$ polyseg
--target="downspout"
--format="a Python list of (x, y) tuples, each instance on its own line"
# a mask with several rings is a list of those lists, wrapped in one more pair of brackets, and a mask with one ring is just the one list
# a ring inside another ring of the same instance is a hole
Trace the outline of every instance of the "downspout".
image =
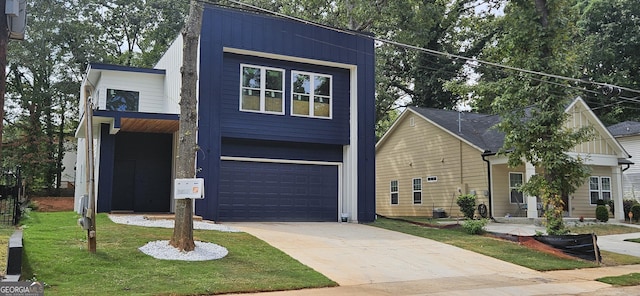
[(491, 181), (491, 165), (489, 161), (484, 157), (488, 156), (495, 155), (495, 153), (491, 153), (489, 150), (485, 150), (481, 155), (482, 156), (482, 160), (487, 163), (487, 185), (488, 185), (487, 189), (488, 195), (487, 193), (488, 201), (488, 209), (489, 217), (491, 220), (495, 220), (494, 219), (492, 215), (492, 202)]

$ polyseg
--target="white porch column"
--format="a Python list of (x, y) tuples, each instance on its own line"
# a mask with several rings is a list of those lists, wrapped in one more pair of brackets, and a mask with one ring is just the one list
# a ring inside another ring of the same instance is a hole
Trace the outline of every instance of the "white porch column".
[[(530, 196), (527, 194), (524, 195), (525, 198), (524, 202), (526, 202), (527, 206), (527, 218), (537, 218), (538, 216), (537, 203), (537, 197), (535, 196)], [(532, 176), (536, 174), (535, 172), (535, 168), (532, 163), (526, 162), (525, 163), (525, 178), (526, 182), (528, 182)]]
[(622, 174), (622, 170), (620, 166), (612, 166), (611, 168), (612, 172), (612, 176), (616, 183), (610, 185), (614, 187), (612, 190), (612, 195), (611, 197), (614, 201), (614, 220), (617, 221), (624, 222), (625, 217), (626, 213), (624, 213), (623, 204), (622, 179), (623, 178)]

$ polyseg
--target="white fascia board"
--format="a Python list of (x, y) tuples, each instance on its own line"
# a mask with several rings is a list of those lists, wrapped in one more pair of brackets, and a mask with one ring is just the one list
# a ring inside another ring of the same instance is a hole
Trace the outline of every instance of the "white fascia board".
[(248, 50), (241, 49), (228, 47), (223, 47), (223, 52), (233, 53), (238, 54), (252, 56), (295, 62), (326, 66), (337, 68), (349, 69), (353, 69), (357, 66), (350, 64), (341, 63), (319, 60), (299, 57), (263, 52)]
[(573, 158), (580, 157), (585, 165), (606, 166), (618, 166), (618, 157), (614, 155), (589, 154), (579, 154), (574, 152), (566, 153)]

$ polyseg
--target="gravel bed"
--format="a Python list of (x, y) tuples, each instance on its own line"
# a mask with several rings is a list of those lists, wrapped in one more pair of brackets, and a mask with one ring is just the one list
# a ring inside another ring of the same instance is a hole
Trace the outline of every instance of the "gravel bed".
[[(150, 242), (139, 248), (140, 251), (157, 259), (166, 260), (199, 261), (213, 260), (225, 257), (228, 253), (228, 249), (213, 243), (195, 241), (195, 250), (188, 252), (182, 252), (170, 245), (168, 240), (159, 240)], [(109, 217), (114, 223), (149, 227), (174, 228), (174, 221), (165, 219), (157, 220), (146, 219), (141, 215), (109, 215)], [(209, 230), (213, 230), (225, 232), (241, 232), (231, 227), (207, 222), (198, 221), (194, 221), (194, 229)]]

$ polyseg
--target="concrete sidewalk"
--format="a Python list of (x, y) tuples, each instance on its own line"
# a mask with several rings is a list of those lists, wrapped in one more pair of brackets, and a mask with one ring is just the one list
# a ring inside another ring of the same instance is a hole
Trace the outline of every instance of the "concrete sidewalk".
[[(488, 295), (630, 295), (627, 291), (594, 281), (592, 277), (596, 276), (628, 274), (633, 270), (640, 270), (640, 266), (604, 269), (600, 268), (574, 273), (543, 273), (431, 240), (360, 224), (340, 223), (228, 223), (233, 227), (249, 233), (263, 240), (338, 283), (341, 287), (264, 293), (258, 294), (275, 296), (296, 295), (308, 296), (322, 295)], [(518, 229), (530, 229), (518, 224)]]

